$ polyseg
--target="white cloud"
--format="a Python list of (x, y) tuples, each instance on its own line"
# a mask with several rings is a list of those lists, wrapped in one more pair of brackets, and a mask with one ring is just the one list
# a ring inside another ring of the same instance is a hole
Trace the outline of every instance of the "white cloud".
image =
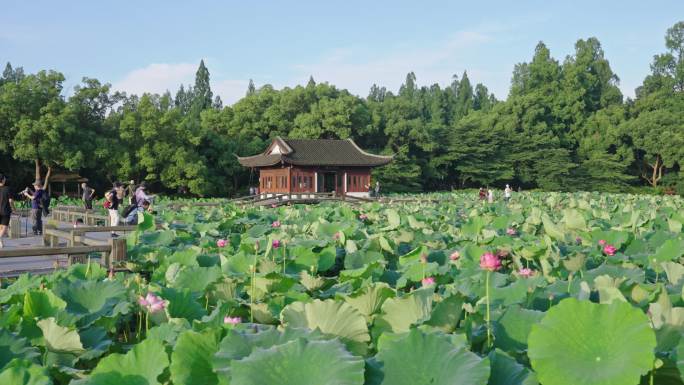
[[(156, 93), (161, 94), (169, 90), (174, 96), (180, 85), (193, 85), (199, 61), (191, 63), (155, 63), (142, 68), (135, 69), (126, 74), (121, 80), (114, 83), (113, 89), (131, 94)], [(219, 95), (226, 105), (232, 104), (244, 96), (250, 80), (232, 79), (219, 79), (211, 75), (211, 84), (214, 95)], [(211, 72), (213, 63), (205, 61)], [(217, 62), (216, 66), (221, 67)]]
[(232, 105), (240, 99), (245, 96), (249, 84), (249, 80), (243, 80), (228, 79), (224, 80), (212, 80), (211, 84), (214, 95), (220, 95), (224, 105)]
[(133, 94), (141, 95), (146, 92), (151, 93), (163, 93), (168, 90), (173, 93), (179, 88), (181, 84), (193, 84), (195, 74), (197, 67), (197, 63), (155, 63), (142, 68), (132, 70), (119, 81), (113, 84), (113, 89)]
[[(348, 48), (335, 50), (316, 63), (296, 65), (294, 70), (299, 73), (294, 83), (303, 84), (311, 74), (316, 81), (326, 81), (339, 87), (347, 89), (364, 97), (374, 83), (396, 91), (403, 82), (407, 73), (412, 71), (416, 74), (419, 84), (428, 84), (439, 83), (445, 85), (450, 83), (453, 74), (460, 74), (467, 69), (472, 81), (483, 82), (489, 86), (491, 82), (499, 82), (501, 75), (505, 75), (504, 83), (507, 83), (509, 74), (503, 70), (501, 74), (476, 68), (467, 68), (466, 59), (470, 53), (465, 50), (475, 46), (486, 44), (494, 39), (488, 33), (477, 31), (461, 31), (432, 46), (402, 44), (401, 46), (393, 47), (389, 53), (385, 50), (364, 61), (358, 61), (356, 50)], [(496, 91), (502, 92), (507, 93), (505, 89)]]

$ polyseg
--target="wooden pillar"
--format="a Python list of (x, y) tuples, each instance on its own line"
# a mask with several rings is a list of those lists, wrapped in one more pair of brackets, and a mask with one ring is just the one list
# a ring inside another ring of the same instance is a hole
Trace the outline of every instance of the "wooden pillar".
[(125, 238), (113, 238), (109, 240), (109, 244), (111, 247), (110, 253), (106, 256), (105, 261), (105, 266), (112, 267), (116, 263), (126, 261), (127, 257), (127, 246)]
[(19, 216), (11, 216), (10, 218), (9, 231), (9, 238), (12, 239), (16, 239), (20, 238), (21, 234), (21, 217)]

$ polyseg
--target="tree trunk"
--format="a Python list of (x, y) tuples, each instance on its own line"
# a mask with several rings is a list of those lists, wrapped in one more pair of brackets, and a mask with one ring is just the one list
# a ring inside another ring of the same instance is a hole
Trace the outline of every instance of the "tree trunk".
[(663, 168), (664, 166), (662, 161), (659, 155), (657, 155), (654, 164), (646, 163), (650, 168), (650, 176), (646, 172), (642, 173), (642, 177), (654, 188), (658, 187), (658, 183), (662, 178)]
[(41, 166), (39, 158), (34, 160), (35, 164), (35, 179), (33, 180), (37, 181), (41, 180)]
[(47, 187), (49, 184), (49, 179), (51, 175), (52, 169), (51, 165), (50, 167), (49, 165), (48, 168), (43, 184), (44, 188), (48, 188)]

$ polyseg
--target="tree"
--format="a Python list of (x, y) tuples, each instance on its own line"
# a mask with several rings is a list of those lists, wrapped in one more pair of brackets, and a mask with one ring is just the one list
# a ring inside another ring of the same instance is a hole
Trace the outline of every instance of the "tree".
[(650, 186), (657, 187), (667, 170), (681, 166), (684, 159), (684, 152), (681, 148), (684, 144), (684, 69), (684, 22), (679, 22), (667, 31), (666, 40), (667, 53), (655, 56), (651, 66), (652, 72), (644, 81), (643, 85), (638, 89), (636, 101), (632, 110), (633, 119), (625, 124), (625, 128), (630, 134), (633, 139), (635, 147), (635, 157), (640, 175)]
[(467, 115), (469, 111), (473, 108), (473, 89), (471, 85), (468, 76), (465, 70), (458, 85), (456, 96), (456, 103), (454, 111), (455, 115), (453, 120), (456, 121)]
[(210, 85), (210, 77), (209, 72), (202, 59), (195, 76), (195, 80), (193, 102), (193, 106), (200, 111), (212, 107), (212, 100), (213, 96)]
[[(13, 156), (17, 160), (34, 162), (35, 180), (42, 180), (47, 184), (54, 166), (60, 166), (69, 169), (77, 169), (85, 161), (84, 142), (69, 115), (69, 111), (65, 111), (66, 103), (61, 94), (64, 77), (61, 73), (50, 71), (41, 71), (37, 74), (26, 76), (17, 82), (4, 84), (3, 91), (0, 95), (0, 120), (5, 137), (11, 147)], [(44, 177), (42, 173), (43, 168), (47, 170)]]

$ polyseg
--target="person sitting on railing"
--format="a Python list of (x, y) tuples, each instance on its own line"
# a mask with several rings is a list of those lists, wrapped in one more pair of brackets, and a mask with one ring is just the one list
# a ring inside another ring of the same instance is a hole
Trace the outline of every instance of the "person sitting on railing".
[(128, 214), (125, 219), (125, 225), (139, 225), (139, 213), (143, 213), (146, 211), (150, 211), (150, 201), (143, 201), (141, 205), (137, 206), (132, 210)]

